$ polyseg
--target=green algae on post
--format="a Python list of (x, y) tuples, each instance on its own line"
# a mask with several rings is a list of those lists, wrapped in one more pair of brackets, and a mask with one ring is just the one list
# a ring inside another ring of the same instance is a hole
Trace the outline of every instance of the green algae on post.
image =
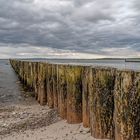
[(89, 97), (91, 96), (89, 96), (92, 84), (92, 79), (91, 81), (92, 75), (92, 68), (90, 67), (85, 67), (83, 68), (82, 79), (82, 110), (83, 122), (83, 126), (86, 127), (90, 127), (90, 101), (89, 103), (90, 98)]
[(58, 71), (58, 66), (55, 64), (53, 64), (52, 67), (52, 77), (53, 87), (52, 91), (53, 90), (54, 104), (54, 108), (57, 108), (58, 106), (58, 77), (57, 79)]
[(139, 140), (140, 138), (140, 73), (136, 72), (128, 71), (118, 71), (116, 76), (115, 93), (115, 115), (115, 138), (118, 140)]
[(33, 88), (35, 93), (35, 97), (37, 100), (38, 96), (38, 62), (32, 62), (32, 65), (33, 69), (32, 67), (33, 77)]
[(53, 85), (52, 72), (52, 64), (47, 64), (47, 73), (46, 78), (47, 92), (47, 103), (50, 108), (53, 108), (54, 106), (54, 100), (53, 89)]
[(66, 75), (66, 66), (64, 65), (58, 65), (58, 111), (60, 115), (63, 119), (67, 119), (67, 90)]
[(91, 132), (92, 136), (99, 139), (113, 139), (114, 137), (114, 124), (113, 120), (114, 106), (114, 96), (113, 91), (114, 93), (115, 75), (115, 69), (93, 68), (92, 71), (93, 81), (92, 90), (90, 94), (90, 114)]
[(47, 65), (46, 63), (39, 63), (38, 68), (38, 100), (41, 105), (45, 105), (47, 102), (46, 87), (46, 79)]
[(66, 69), (67, 88), (67, 122), (70, 123), (81, 123), (82, 121), (82, 75), (81, 77), (82, 73), (83, 67), (79, 66), (67, 66)]

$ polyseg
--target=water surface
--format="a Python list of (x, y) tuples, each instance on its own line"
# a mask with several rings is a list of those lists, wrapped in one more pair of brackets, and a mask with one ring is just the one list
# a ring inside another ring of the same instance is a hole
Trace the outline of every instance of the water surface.
[(19, 102), (23, 99), (22, 94), (20, 83), (18, 80), (17, 76), (10, 65), (9, 60), (0, 60), (0, 104), (5, 103), (9, 104), (17, 102)]
[(77, 65), (92, 66), (96, 66), (111, 67), (123, 70), (127, 70), (127, 69), (129, 70), (140, 71), (140, 61), (130, 61), (126, 62), (125, 59), (111, 59), (107, 60), (109, 59), (102, 60), (104, 59), (99, 60), (89, 59), (85, 60), (87, 59), (32, 59), (29, 61), (40, 61), (52, 63), (57, 64), (68, 64)]

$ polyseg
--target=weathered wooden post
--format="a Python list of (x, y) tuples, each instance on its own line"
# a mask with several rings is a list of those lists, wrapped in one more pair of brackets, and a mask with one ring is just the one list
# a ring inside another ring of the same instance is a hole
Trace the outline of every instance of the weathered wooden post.
[(115, 117), (114, 115), (115, 121), (115, 139), (118, 140), (140, 140), (140, 73), (131, 71), (124, 71), (118, 70), (117, 72), (115, 88)]
[(27, 83), (28, 79), (28, 64), (25, 60), (24, 63), (24, 85), (27, 86), (28, 86), (28, 81)]
[(21, 81), (22, 81), (22, 74), (23, 68), (22, 61), (17, 62), (19, 63), (19, 72), (18, 76)]
[(46, 78), (47, 90), (47, 102), (49, 107), (52, 108), (54, 107), (54, 100), (53, 89), (53, 85), (52, 72), (52, 64), (47, 64), (47, 74)]
[(53, 64), (52, 67), (52, 75), (53, 89), (52, 87), (53, 91), (53, 96), (54, 98), (53, 97), (54, 103), (54, 108), (58, 108), (58, 76), (57, 78), (58, 72), (58, 68), (57, 64)]
[(33, 76), (34, 78), (32, 71), (32, 62), (27, 62), (27, 70), (26, 68), (27, 74), (27, 80), (28, 90), (32, 91), (33, 89)]
[(63, 119), (66, 119), (67, 117), (67, 90), (66, 75), (66, 66), (64, 65), (58, 65), (58, 111), (60, 115)]
[(41, 105), (45, 105), (47, 102), (46, 87), (45, 89), (46, 85), (46, 79), (47, 65), (46, 63), (41, 63), (41, 61), (38, 65), (38, 100)]
[(82, 70), (83, 70), (81, 66), (76, 66), (72, 65), (74, 66), (67, 66), (66, 71), (67, 87), (67, 119), (68, 123), (81, 123), (82, 121), (82, 76), (81, 78)]
[(90, 127), (90, 105), (89, 107), (90, 103), (89, 100), (90, 100), (89, 96), (92, 84), (92, 78), (91, 80), (92, 76), (92, 68), (89, 66), (85, 66), (87, 67), (83, 67), (82, 80), (82, 106), (83, 122), (83, 126), (86, 127)]
[(33, 86), (35, 94), (35, 97), (37, 100), (38, 96), (38, 62), (32, 62), (32, 64), (33, 70), (32, 68), (33, 72)]
[(21, 81), (24, 82), (24, 63), (25, 62), (21, 61), (21, 68), (22, 66), (21, 71)]
[(94, 68), (92, 69), (93, 83), (90, 95), (90, 119), (91, 129), (91, 133), (94, 138), (103, 139), (114, 139), (114, 124), (113, 120), (114, 106), (114, 98), (113, 91), (114, 93), (115, 75), (115, 69), (107, 68)]

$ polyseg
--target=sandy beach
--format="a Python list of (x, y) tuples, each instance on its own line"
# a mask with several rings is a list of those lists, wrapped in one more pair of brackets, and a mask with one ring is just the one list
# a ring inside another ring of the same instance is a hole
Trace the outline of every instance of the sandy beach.
[(53, 110), (48, 108), (47, 106), (40, 106), (40, 105), (36, 103), (32, 104), (32, 106), (29, 102), (28, 104), (20, 104), (11, 106), (3, 107), (0, 108), (0, 139), (3, 140), (94, 140), (91, 136), (89, 128), (83, 128), (82, 124), (68, 124), (65, 120), (61, 120), (61, 119), (57, 113), (57, 111), (53, 109)]

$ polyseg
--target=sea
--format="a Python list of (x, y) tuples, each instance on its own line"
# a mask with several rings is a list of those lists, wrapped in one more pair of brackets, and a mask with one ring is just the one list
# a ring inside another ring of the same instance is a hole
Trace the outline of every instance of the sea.
[(115, 68), (123, 70), (129, 70), (140, 71), (140, 59), (23, 59), (29, 61), (29, 60), (32, 61), (39, 61), (51, 63), (56, 64), (62, 64), (77, 65), (91, 66), (95, 67), (93, 66), (109, 67)]

